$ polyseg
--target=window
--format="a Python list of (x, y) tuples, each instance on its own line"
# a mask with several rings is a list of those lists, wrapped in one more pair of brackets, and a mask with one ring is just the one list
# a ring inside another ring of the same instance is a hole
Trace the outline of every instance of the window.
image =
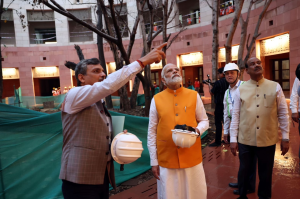
[[(69, 41), (72, 42), (78, 42), (93, 41), (93, 32), (80, 24), (68, 18), (69, 30)], [(69, 10), (69, 12), (81, 20), (89, 24), (92, 24), (91, 14), (91, 10), (89, 9), (85, 9), (83, 10)]]
[[(115, 5), (114, 8), (116, 15), (116, 19), (121, 33), (122, 37), (128, 37), (129, 35), (128, 27), (128, 23), (127, 14), (128, 16), (127, 8), (127, 4), (124, 3), (120, 5)], [(110, 16), (109, 21), (113, 30), (114, 31), (115, 31), (111, 17)], [(111, 16), (110, 10), (111, 9), (107, 8), (108, 15)]]
[(54, 12), (52, 11), (46, 11), (42, 10), (40, 11), (28, 11), (27, 13), (29, 29), (30, 40), (30, 44), (47, 44), (56, 43), (57, 39), (56, 38), (55, 24), (54, 17)]
[(151, 72), (151, 82), (154, 86), (154, 84), (159, 85), (160, 81), (159, 80), (159, 72), (157, 71), (153, 72)]
[(182, 0), (180, 1), (176, 1), (178, 2), (179, 16), (179, 21), (182, 26), (185, 26), (197, 24), (201, 22), (200, 19), (200, 10), (199, 1), (191, 0)]
[(227, 0), (221, 0), (220, 3), (220, 16), (228, 15), (229, 14), (234, 12), (235, 10), (234, 1), (232, 0), (231, 1)]
[(290, 76), (290, 64), (288, 59), (282, 59), (280, 60), (274, 60), (273, 63), (273, 80), (279, 83), (284, 91), (289, 91), (290, 89), (290, 82), (289, 84)]
[(15, 33), (14, 26), (13, 15), (12, 10), (8, 10), (4, 12), (3, 13), (1, 17), (1, 27), (2, 27), (0, 35), (1, 36), (1, 40), (2, 44), (7, 45), (15, 45)]

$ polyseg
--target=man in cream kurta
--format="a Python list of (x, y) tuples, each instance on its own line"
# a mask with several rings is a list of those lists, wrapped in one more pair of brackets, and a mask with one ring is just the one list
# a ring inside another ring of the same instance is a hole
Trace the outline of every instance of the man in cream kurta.
[(150, 154), (152, 170), (154, 175), (157, 179), (158, 199), (205, 199), (207, 196), (207, 190), (202, 162), (201, 141), (198, 137), (195, 144), (189, 148), (180, 148), (175, 145), (172, 139), (172, 130), (177, 124), (181, 125), (185, 124), (194, 127), (196, 132), (201, 135), (206, 131), (209, 125), (208, 119), (200, 97), (197, 92), (181, 87), (182, 78), (178, 68), (172, 64), (167, 64), (162, 71), (162, 80), (167, 87), (167, 89), (158, 94), (152, 99), (149, 118), (148, 141), (148, 147)]
[[(240, 167), (238, 179), (239, 187), (240, 199), (247, 199), (246, 193), (247, 194), (249, 174), (250, 174), (249, 170), (254, 156), (257, 156), (259, 179), (260, 180), (258, 190), (259, 199), (271, 199), (272, 175), (275, 151), (276, 144), (279, 138), (278, 133), (278, 122), (279, 122), (282, 135), (281, 146), (282, 155), (286, 154), (289, 148), (289, 119), (287, 105), (282, 89), (278, 83), (263, 78), (263, 68), (260, 60), (254, 56), (248, 60), (246, 67), (246, 72), (250, 75), (251, 79), (239, 87), (234, 98), (235, 103), (233, 108), (232, 119), (230, 130), (231, 136), (230, 140), (231, 144), (231, 151), (234, 156), (239, 149)], [(237, 135), (238, 137), (238, 144), (237, 141)]]

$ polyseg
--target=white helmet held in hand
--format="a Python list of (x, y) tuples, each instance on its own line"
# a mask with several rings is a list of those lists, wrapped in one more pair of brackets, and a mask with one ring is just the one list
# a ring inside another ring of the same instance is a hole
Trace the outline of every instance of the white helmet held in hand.
[(117, 135), (114, 138), (111, 145), (111, 153), (113, 158), (117, 163), (122, 164), (128, 164), (133, 162), (140, 158), (143, 150), (142, 143), (134, 134), (121, 132)]
[(234, 63), (229, 63), (225, 65), (223, 73), (225, 74), (226, 71), (238, 70), (236, 71), (240, 72), (239, 67)]
[(178, 129), (171, 130), (172, 132), (172, 136), (173, 142), (174, 142), (176, 146), (183, 148), (189, 148), (193, 145), (195, 144), (196, 140), (199, 135), (196, 133), (191, 131)]

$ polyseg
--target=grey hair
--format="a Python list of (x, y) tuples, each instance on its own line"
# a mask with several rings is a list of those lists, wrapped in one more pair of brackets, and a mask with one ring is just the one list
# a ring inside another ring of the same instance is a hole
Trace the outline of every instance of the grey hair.
[(78, 76), (79, 74), (86, 75), (87, 71), (87, 66), (90, 65), (96, 65), (100, 64), (100, 63), (99, 59), (95, 58), (90, 58), (92, 59), (86, 59), (82, 60), (76, 65), (75, 72), (75, 77), (77, 81), (77, 86), (81, 86), (81, 82), (78, 78)]
[(170, 65), (175, 65), (170, 63), (168, 64), (166, 64), (163, 68), (161, 72), (161, 78), (165, 78), (165, 71), (166, 67)]

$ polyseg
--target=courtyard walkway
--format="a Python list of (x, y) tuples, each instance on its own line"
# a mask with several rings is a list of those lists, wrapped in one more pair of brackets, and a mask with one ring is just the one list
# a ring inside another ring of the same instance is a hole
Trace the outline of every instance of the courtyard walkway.
[[(211, 148), (207, 147), (203, 149), (203, 161), (208, 191), (207, 199), (230, 199), (239, 198), (232, 193), (234, 189), (229, 187), (227, 183), (233, 182), (237, 182), (237, 176), (239, 165), (239, 159), (231, 154), (229, 145), (222, 145), (224, 146)], [(277, 143), (273, 173), (272, 194), (272, 199), (295, 199), (300, 197), (300, 174), (298, 153), (299, 151), (299, 135), (297, 127), (299, 125), (295, 123), (295, 127), (291, 122), (290, 141), (290, 151), (283, 157), (280, 150), (280, 143)], [(110, 197), (112, 199), (140, 199), (157, 198), (156, 189), (156, 181), (153, 177), (152, 179), (125, 191)], [(248, 199), (258, 199), (257, 192), (257, 187), (256, 188), (256, 192), (248, 195)], [(257, 175), (257, 186), (258, 186), (259, 179)]]

